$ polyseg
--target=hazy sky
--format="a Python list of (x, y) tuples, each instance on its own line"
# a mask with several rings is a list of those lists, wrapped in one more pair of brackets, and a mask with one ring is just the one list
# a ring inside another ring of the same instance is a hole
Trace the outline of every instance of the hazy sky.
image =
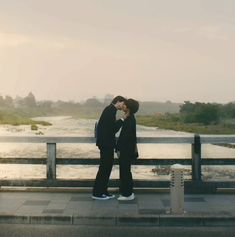
[(82, 100), (92, 96), (102, 97), (106, 94), (119, 94), (141, 100), (147, 100), (164, 101), (169, 100), (177, 102), (189, 101), (224, 102), (235, 101), (235, 0), (230, 0), (64, 0), (0, 0), (0, 95), (14, 95), (26, 96), (31, 90), (37, 99), (66, 100)]

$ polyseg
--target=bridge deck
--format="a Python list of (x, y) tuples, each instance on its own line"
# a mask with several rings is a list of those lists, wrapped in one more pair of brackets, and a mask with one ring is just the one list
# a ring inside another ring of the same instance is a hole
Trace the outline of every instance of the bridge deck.
[(115, 199), (104, 201), (92, 201), (90, 192), (26, 192), (10, 192), (8, 191), (0, 192), (0, 223), (45, 224), (88, 225), (117, 226), (129, 225), (160, 226), (198, 226), (235, 226), (235, 194), (215, 194), (211, 195), (205, 194), (195, 194), (185, 195), (184, 208), (186, 212), (181, 215), (174, 215), (166, 213), (170, 210), (170, 193), (148, 193), (136, 190), (136, 199), (132, 201), (122, 202)]

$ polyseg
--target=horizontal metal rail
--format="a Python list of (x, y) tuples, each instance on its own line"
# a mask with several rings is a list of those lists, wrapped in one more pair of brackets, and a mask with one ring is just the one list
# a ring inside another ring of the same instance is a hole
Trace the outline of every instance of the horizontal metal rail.
[[(138, 160), (134, 161), (133, 160), (133, 165), (171, 165), (177, 163), (179, 163), (185, 165), (191, 165), (191, 159), (156, 159), (143, 159), (139, 158)], [(97, 158), (57, 158), (56, 160), (56, 164), (59, 165), (99, 165), (101, 159)], [(0, 158), (0, 164), (38, 164), (45, 165), (48, 163), (47, 162), (46, 158)], [(118, 159), (114, 159), (114, 165), (118, 165), (119, 164)]]
[[(143, 159), (141, 158), (138, 159), (131, 164), (136, 165), (144, 165), (148, 166), (159, 165), (171, 165), (177, 163), (184, 165), (191, 165), (192, 163), (192, 159), (190, 158), (165, 159), (163, 158), (151, 158), (153, 159), (145, 158)], [(99, 165), (100, 161), (99, 158), (57, 158), (56, 160), (56, 164), (59, 165)], [(0, 158), (0, 164), (27, 164), (42, 165), (46, 165), (47, 163), (47, 159), (45, 158)], [(206, 159), (202, 159), (201, 162), (202, 165), (235, 165), (235, 159), (233, 158), (220, 158), (216, 159), (208, 158)], [(118, 165), (118, 159), (114, 159), (114, 165)]]
[[(71, 137), (63, 136), (0, 136), (0, 143), (95, 143), (95, 138), (91, 137), (75, 137), (69, 136)], [(137, 138), (137, 142), (140, 143), (169, 144), (190, 144), (194, 143), (194, 135), (188, 135), (186, 136), (172, 136), (150, 137), (141, 137)], [(200, 135), (200, 140), (202, 144), (217, 143), (235, 143), (235, 135)]]

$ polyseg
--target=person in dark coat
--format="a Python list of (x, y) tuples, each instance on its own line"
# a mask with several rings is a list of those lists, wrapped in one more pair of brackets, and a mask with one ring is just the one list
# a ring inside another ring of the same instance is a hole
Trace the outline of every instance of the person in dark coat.
[(108, 183), (112, 168), (114, 159), (114, 150), (116, 146), (116, 140), (115, 135), (123, 124), (124, 118), (116, 120), (116, 114), (117, 110), (122, 110), (123, 104), (126, 99), (122, 96), (118, 96), (113, 99), (111, 104), (104, 109), (99, 120), (97, 125), (96, 138), (96, 144), (100, 151), (100, 163), (98, 171), (96, 177), (93, 189), (93, 194), (92, 198), (98, 200), (106, 200), (116, 197), (113, 195), (108, 193)]
[(128, 99), (124, 104), (123, 109), (126, 115), (126, 119), (124, 121), (117, 143), (117, 147), (116, 149), (118, 153), (119, 158), (120, 172), (120, 183), (119, 187), (120, 195), (118, 200), (123, 201), (128, 200), (132, 200), (136, 197), (133, 192), (133, 182), (131, 170), (131, 164), (133, 160), (137, 158), (137, 153), (136, 146), (137, 142), (136, 133), (136, 120), (134, 114), (139, 110), (139, 102), (133, 99)]

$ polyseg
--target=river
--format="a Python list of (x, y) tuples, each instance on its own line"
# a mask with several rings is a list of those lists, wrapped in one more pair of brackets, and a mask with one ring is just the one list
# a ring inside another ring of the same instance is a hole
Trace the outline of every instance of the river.
[[(94, 132), (94, 126), (95, 120), (89, 119), (74, 119), (68, 116), (57, 116), (55, 117), (44, 117), (32, 118), (35, 120), (41, 120), (50, 122), (53, 126), (46, 126), (38, 125), (38, 131), (32, 131), (29, 125), (12, 126), (10, 125), (0, 125), (0, 135), (25, 136), (40, 134), (37, 136), (59, 136), (63, 135), (70, 136), (93, 136)], [(191, 158), (191, 145), (187, 144), (138, 144), (140, 159), (149, 158), (161, 158), (165, 159), (174, 158)], [(0, 143), (0, 157), (5, 159), (13, 157), (19, 158), (23, 157), (34, 158), (41, 158), (46, 157), (46, 144), (38, 144), (34, 143), (30, 144), (4, 143)], [(37, 179), (46, 177), (46, 165), (26, 165), (0, 164), (0, 179)], [(99, 151), (94, 144), (57, 144), (57, 158), (95, 158), (99, 157)], [(97, 166), (71, 165), (57, 165), (57, 178), (63, 179), (95, 178)], [(133, 178), (140, 179), (169, 180), (169, 167), (147, 166), (132, 166)], [(235, 166), (203, 166), (202, 170), (203, 180), (235, 180)], [(208, 144), (202, 146), (202, 158), (235, 158), (235, 149)], [(190, 133), (181, 132), (137, 125), (137, 137), (146, 136), (186, 135)], [(112, 171), (111, 178), (118, 178), (118, 166), (114, 166)], [(190, 179), (190, 166), (185, 166), (185, 177)]]

